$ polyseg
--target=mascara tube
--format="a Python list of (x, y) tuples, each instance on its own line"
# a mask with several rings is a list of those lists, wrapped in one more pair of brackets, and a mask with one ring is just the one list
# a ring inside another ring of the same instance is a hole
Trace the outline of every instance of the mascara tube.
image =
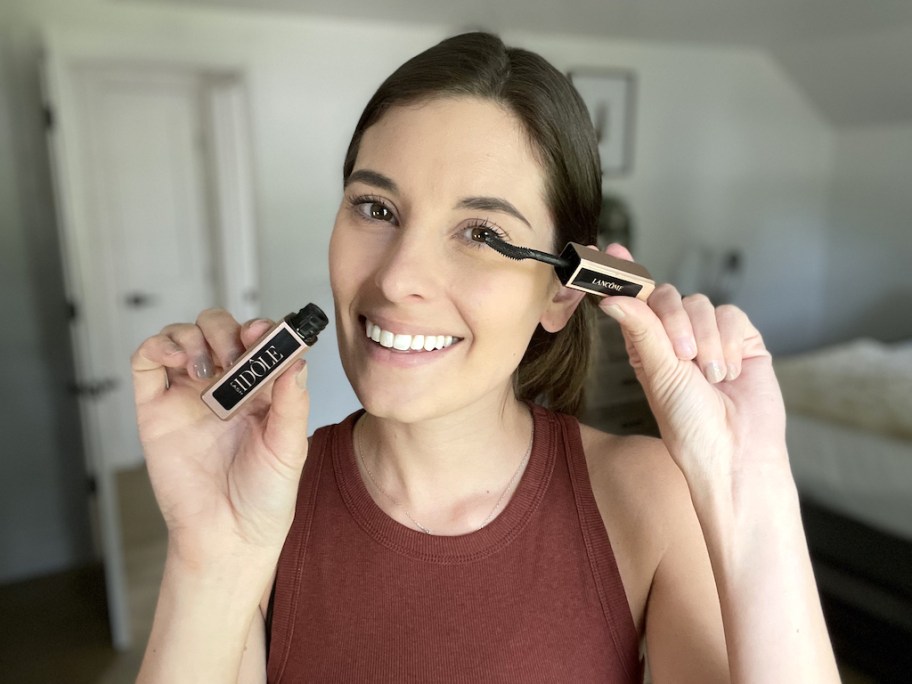
[(328, 319), (323, 311), (311, 302), (299, 311), (288, 314), (219, 378), (201, 394), (202, 401), (222, 420), (229, 419), (266, 384), (269, 379), (275, 377), (316, 343), (318, 334), (328, 325)]
[(656, 286), (647, 268), (634, 262), (620, 259), (599, 251), (571, 242), (566, 245), (560, 257), (564, 264), (554, 267), (560, 281), (565, 286), (601, 296), (618, 295), (633, 297), (646, 301)]

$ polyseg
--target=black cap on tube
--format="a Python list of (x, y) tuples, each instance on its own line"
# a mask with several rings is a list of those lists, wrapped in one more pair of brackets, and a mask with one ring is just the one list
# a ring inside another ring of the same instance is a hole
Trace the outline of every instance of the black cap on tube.
[(308, 346), (312, 346), (317, 340), (317, 335), (328, 325), (328, 319), (324, 312), (315, 304), (310, 303), (296, 313), (291, 313), (286, 316), (285, 320), (301, 337)]

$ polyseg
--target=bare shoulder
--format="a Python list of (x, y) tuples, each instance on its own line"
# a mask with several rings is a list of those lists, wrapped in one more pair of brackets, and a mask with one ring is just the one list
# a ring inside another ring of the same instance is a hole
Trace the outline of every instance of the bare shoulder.
[(612, 435), (581, 424), (581, 437), (594, 496), (612, 545), (637, 628), (642, 628), (645, 606), (655, 571), (668, 545), (673, 538), (675, 523), (692, 505), (685, 480), (661, 440), (652, 437)]
[[(638, 511), (639, 515), (650, 517), (673, 514), (684, 496), (689, 506), (689, 494), (683, 476), (660, 439), (643, 436), (621, 436), (609, 434), (585, 425), (580, 425), (581, 436), (592, 486), (597, 499), (609, 499), (632, 511)], [(606, 500), (605, 506), (612, 505)]]

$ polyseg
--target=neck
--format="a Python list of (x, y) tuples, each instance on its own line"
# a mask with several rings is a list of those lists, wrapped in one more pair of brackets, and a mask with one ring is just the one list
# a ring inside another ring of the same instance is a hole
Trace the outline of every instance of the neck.
[(436, 534), (463, 534), (485, 525), (503, 509), (519, 481), (532, 436), (532, 418), (528, 407), (511, 395), (508, 400), (489, 407), (479, 407), (427, 421), (407, 424), (366, 414), (359, 421), (355, 429), (355, 448), (363, 481), (376, 502), (388, 515), (410, 527), (429, 530)]

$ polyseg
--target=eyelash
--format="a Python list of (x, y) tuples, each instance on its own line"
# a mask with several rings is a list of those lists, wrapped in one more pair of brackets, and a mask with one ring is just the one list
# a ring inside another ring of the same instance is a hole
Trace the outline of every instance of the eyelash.
[[(492, 232), (497, 237), (501, 239), (507, 239), (506, 234), (497, 226), (484, 219), (485, 220), (475, 221), (460, 229), (459, 233), (464, 234), (477, 228), (483, 228)], [(474, 240), (469, 235), (465, 240), (471, 247), (478, 248), (489, 248), (487, 244)]]
[[(394, 211), (385, 200), (377, 196), (369, 195), (352, 196), (348, 200), (350, 207), (363, 219), (374, 222), (386, 222), (398, 226), (398, 219)], [(465, 234), (474, 229), (483, 228), (489, 230), (499, 238), (506, 239), (506, 234), (496, 225), (492, 223), (487, 219), (472, 220), (472, 221), (458, 230), (458, 235), (465, 236), (462, 241), (472, 248), (489, 248), (485, 243), (476, 241)], [(374, 206), (379, 206), (390, 215), (391, 220), (376, 218), (370, 215), (370, 209)]]

